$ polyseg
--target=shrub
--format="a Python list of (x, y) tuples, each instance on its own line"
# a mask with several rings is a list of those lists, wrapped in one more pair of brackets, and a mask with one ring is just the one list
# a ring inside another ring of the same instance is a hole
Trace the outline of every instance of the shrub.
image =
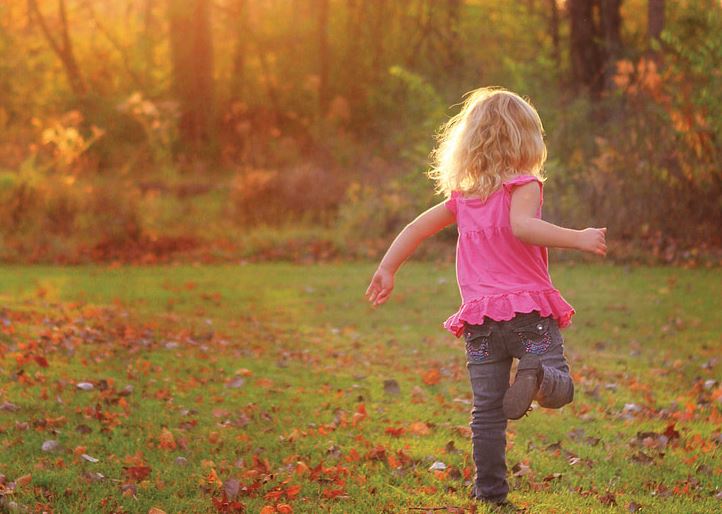
[(233, 179), (229, 198), (232, 214), (237, 217), (240, 223), (252, 225), (263, 223), (272, 225), (291, 220), (321, 221), (335, 211), (342, 197), (344, 188), (344, 179), (332, 171), (311, 165), (303, 165), (281, 171), (277, 170), (250, 169), (240, 173)]

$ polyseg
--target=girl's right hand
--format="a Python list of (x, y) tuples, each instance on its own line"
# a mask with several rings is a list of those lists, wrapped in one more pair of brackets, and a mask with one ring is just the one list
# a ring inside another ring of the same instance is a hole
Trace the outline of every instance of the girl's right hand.
[(390, 295), (394, 286), (394, 274), (387, 270), (379, 267), (373, 276), (371, 282), (366, 291), (365, 295), (374, 307), (384, 303)]
[(578, 246), (579, 250), (602, 256), (605, 256), (607, 252), (606, 239), (606, 235), (607, 227), (603, 228), (589, 228), (579, 231)]

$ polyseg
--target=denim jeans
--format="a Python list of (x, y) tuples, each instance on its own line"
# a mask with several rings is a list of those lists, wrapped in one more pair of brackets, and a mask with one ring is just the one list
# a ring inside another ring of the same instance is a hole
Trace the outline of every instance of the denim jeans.
[(559, 408), (573, 400), (574, 389), (567, 362), (563, 354), (563, 340), (557, 322), (551, 317), (542, 318), (537, 312), (518, 314), (511, 320), (498, 322), (485, 317), (483, 325), (466, 325), (464, 333), (468, 369), (473, 393), (473, 405), (471, 422), (473, 455), (476, 471), (472, 497), (484, 500), (504, 500), (509, 490), (506, 478), (506, 461), (505, 457), (507, 420), (503, 412), (502, 403), (504, 395), (509, 386), (512, 357), (520, 358), (527, 353), (539, 354), (543, 366), (544, 376), (536, 399), (541, 406), (549, 408)]

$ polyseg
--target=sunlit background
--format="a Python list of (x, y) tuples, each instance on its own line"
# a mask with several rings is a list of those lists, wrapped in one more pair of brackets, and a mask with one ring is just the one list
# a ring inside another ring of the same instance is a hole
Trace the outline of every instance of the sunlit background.
[[(722, 9), (718, 1), (611, 0), (607, 1), (383, 0), (8, 0), (0, 6), (0, 258), (11, 261), (50, 262), (284, 259), (297, 261), (377, 257), (392, 236), (420, 210), (439, 200), (425, 176), (435, 131), (455, 110), (464, 93), (479, 86), (501, 85), (529, 97), (543, 118), (549, 150), (546, 218), (575, 226), (608, 225), (613, 259), (702, 264), (720, 261), (722, 212)], [(427, 256), (450, 259), (455, 235), (451, 229), (422, 250)]]

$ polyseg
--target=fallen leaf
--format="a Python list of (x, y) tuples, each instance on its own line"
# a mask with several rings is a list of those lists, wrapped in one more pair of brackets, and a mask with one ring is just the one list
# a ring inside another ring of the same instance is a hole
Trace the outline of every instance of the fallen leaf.
[(172, 432), (166, 428), (163, 428), (159, 437), (159, 447), (166, 449), (176, 449), (177, 445), (174, 436)]
[(431, 433), (429, 426), (423, 422), (418, 421), (410, 424), (409, 429), (410, 432), (419, 435), (427, 435)]
[(52, 452), (58, 449), (59, 447), (59, 442), (55, 440), (46, 440), (42, 445), (41, 447), (42, 451), (48, 452)]
[(435, 461), (428, 469), (431, 471), (443, 471), (447, 469), (447, 468), (446, 464), (440, 461)]
[(434, 385), (440, 382), (441, 376), (439, 369), (433, 368), (423, 373), (422, 378), (423, 382), (429, 385)]
[(518, 477), (524, 476), (531, 473), (531, 468), (526, 464), (522, 462), (519, 462), (512, 467), (512, 472), (513, 476)]
[(400, 387), (397, 381), (393, 379), (384, 380), (383, 384), (384, 392), (391, 395), (396, 395), (400, 394)]
[(30, 483), (32, 479), (32, 475), (30, 474), (25, 474), (15, 479), (14, 481), (17, 486), (24, 486)]

